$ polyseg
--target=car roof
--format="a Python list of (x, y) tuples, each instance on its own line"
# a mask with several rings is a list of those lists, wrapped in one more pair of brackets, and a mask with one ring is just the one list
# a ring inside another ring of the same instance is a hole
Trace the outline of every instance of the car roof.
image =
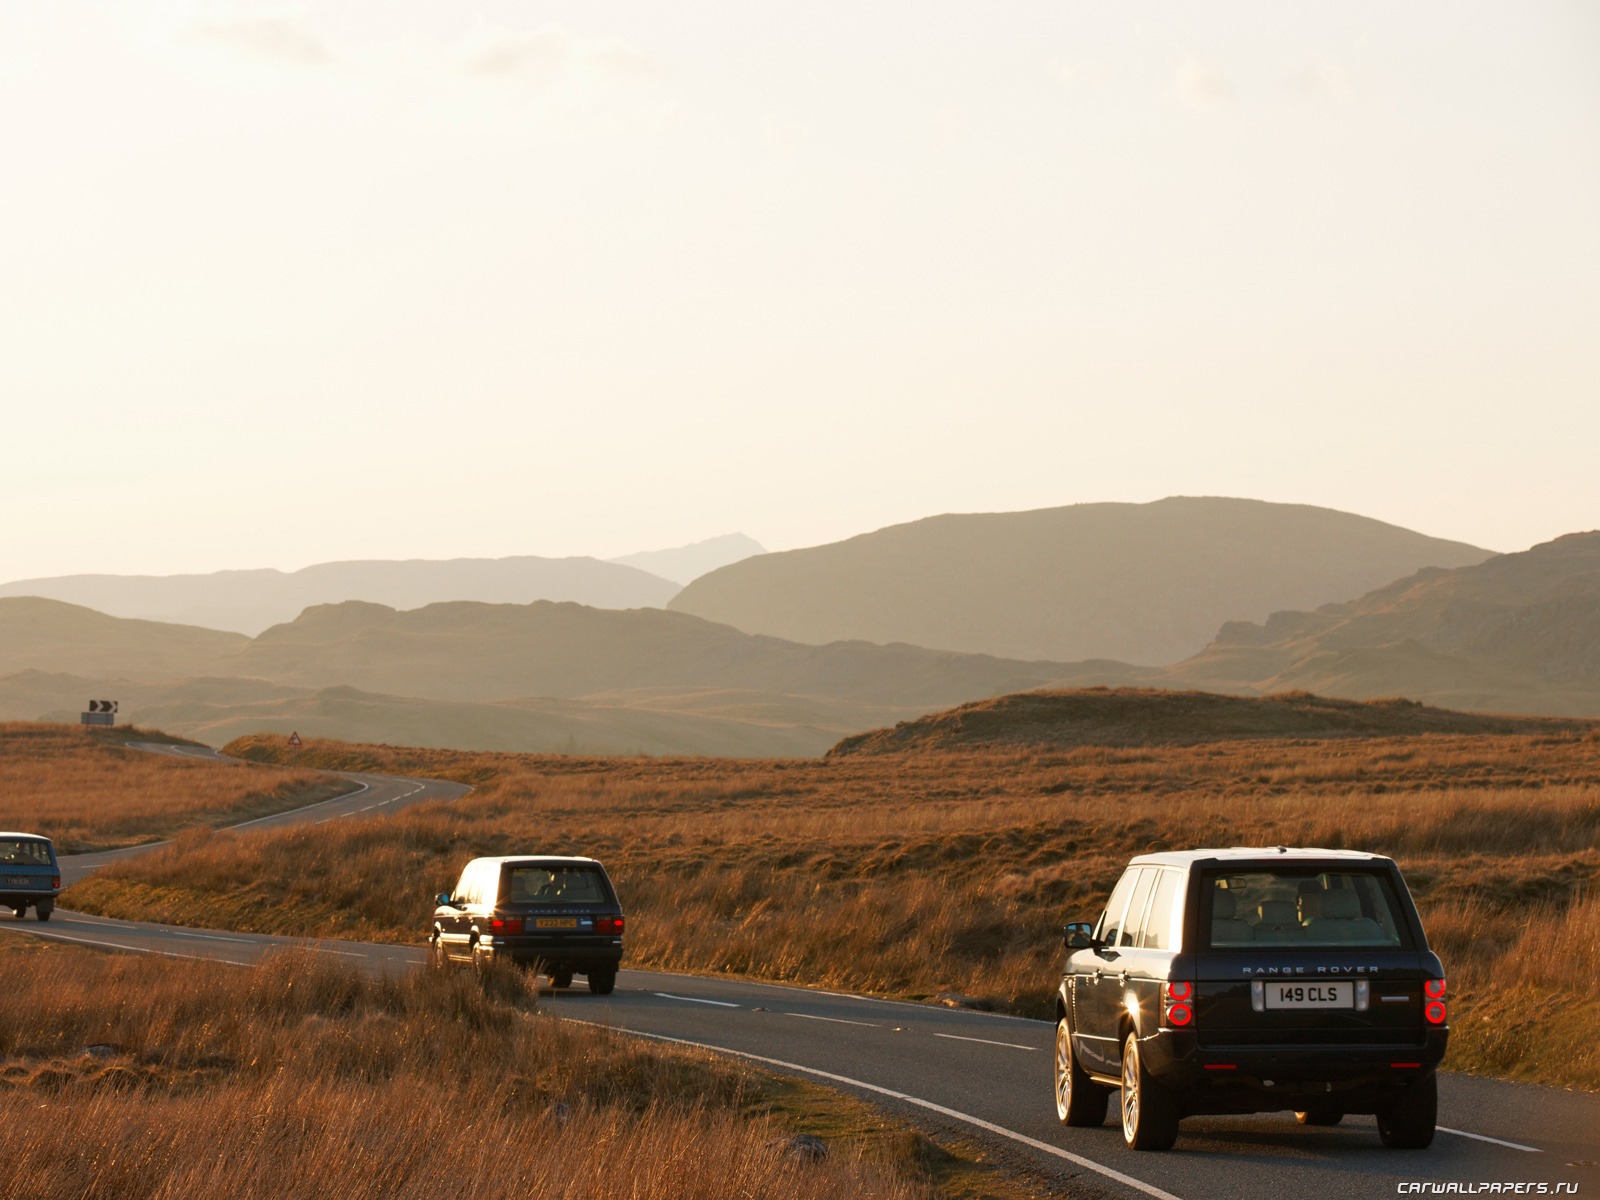
[(599, 865), (598, 860), (589, 857), (553, 855), (532, 853), (515, 855), (474, 858), (471, 863), (492, 863), (501, 864), (523, 862), (537, 862), (543, 864), (578, 864)]
[(25, 839), (48, 842), (52, 840), (46, 836), (34, 833), (6, 831), (0, 831), (0, 839)]
[(1226, 848), (1205, 848), (1182, 851), (1165, 851), (1135, 856), (1129, 865), (1172, 865), (1186, 868), (1198, 864), (1225, 864), (1239, 862), (1279, 861), (1283, 862), (1334, 861), (1375, 865), (1392, 862), (1388, 857), (1371, 853), (1340, 849), (1278, 846), (1268, 847), (1235, 846)]

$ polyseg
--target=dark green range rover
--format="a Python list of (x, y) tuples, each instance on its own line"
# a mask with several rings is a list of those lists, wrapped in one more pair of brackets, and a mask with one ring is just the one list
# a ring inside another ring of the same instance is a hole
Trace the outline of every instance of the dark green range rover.
[(1445, 976), (1394, 861), (1359, 852), (1276, 847), (1200, 850), (1143, 855), (1130, 862), (1097, 924), (1068, 924), (1065, 941), (1069, 954), (1057, 997), (1055, 1092), (1059, 1120), (1070, 1126), (1102, 1124), (1112, 1092), (1119, 1092), (1124, 1139), (1134, 1149), (1168, 1149), (1176, 1139), (1180, 1119), (1193, 1114), (1294, 1111), (1304, 1125), (1333, 1125), (1350, 1113), (1376, 1114), (1381, 1140), (1389, 1147), (1421, 1148), (1431, 1143), (1436, 1123), (1436, 1067), (1444, 1057), (1448, 1035)]

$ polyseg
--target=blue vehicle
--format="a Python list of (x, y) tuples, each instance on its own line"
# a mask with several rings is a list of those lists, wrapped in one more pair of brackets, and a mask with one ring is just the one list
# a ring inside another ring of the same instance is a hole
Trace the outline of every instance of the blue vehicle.
[(29, 906), (33, 907), (38, 920), (48, 922), (61, 887), (61, 875), (52, 842), (41, 835), (13, 832), (0, 832), (0, 906), (9, 907), (19, 919), (25, 918)]

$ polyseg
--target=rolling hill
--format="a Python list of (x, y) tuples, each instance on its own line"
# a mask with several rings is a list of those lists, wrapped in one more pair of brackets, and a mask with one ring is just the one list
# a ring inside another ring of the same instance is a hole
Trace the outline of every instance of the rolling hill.
[(667, 605), (670, 610), (797, 642), (818, 644), (842, 640), (911, 644), (960, 652), (1065, 662), (1099, 658), (1144, 665), (1170, 664), (1202, 650), (1225, 621), (1261, 620), (1282, 609), (1312, 607), (1360, 594), (1424, 567), (1451, 568), (1483, 562), (1491, 552), (1335, 510), (1237, 499), (1176, 497), (1148, 504), (1089, 504), (1028, 512), (944, 515), (880, 530), (834, 544), (755, 557), (721, 568), (693, 581)]
[(1584, 734), (1600, 728), (1600, 722), (1493, 716), (1432, 708), (1408, 700), (1356, 701), (1325, 698), (1301, 692), (1259, 697), (1137, 688), (1044, 691), (980, 701), (841, 740), (828, 754), (832, 756), (1008, 746), (1066, 748), (1085, 745), (1130, 746), (1264, 739), (1311, 739), (1414, 736), (1421, 734)]
[(289, 573), (271, 569), (224, 571), (207, 574), (160, 576), (81, 575), (21, 580), (0, 585), (0, 597), (36, 596), (85, 606), (106, 614), (254, 634), (274, 624), (292, 620), (308, 606), (356, 599), (408, 609), (442, 601), (471, 600), (494, 603), (525, 603), (542, 599), (569, 601), (605, 608), (661, 607), (680, 589), (678, 584), (629, 565), (583, 557), (557, 559), (523, 556), (496, 559), (382, 560), (322, 563)]
[(1267, 692), (1300, 689), (1360, 698), (1400, 695), (1461, 708), (1513, 712), (1582, 715), (1600, 714), (1600, 531), (1568, 535), (1523, 551), (1454, 570), (1424, 570), (1349, 601), (1309, 611), (1278, 612), (1262, 623), (1228, 622), (1205, 651), (1154, 676), (1159, 683)]

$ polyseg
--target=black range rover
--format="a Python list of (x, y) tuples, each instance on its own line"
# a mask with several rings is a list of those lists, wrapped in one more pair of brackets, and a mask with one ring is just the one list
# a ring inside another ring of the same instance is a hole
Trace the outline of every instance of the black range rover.
[(438, 895), (430, 939), (433, 965), (441, 968), (464, 962), (481, 967), (496, 959), (545, 970), (556, 987), (569, 987), (575, 974), (585, 974), (591, 993), (611, 994), (623, 948), (624, 915), (614, 889), (602, 865), (592, 858), (555, 856), (506, 856), (470, 860), (452, 893)]
[(1124, 1140), (1135, 1149), (1169, 1149), (1182, 1116), (1293, 1110), (1304, 1124), (1333, 1125), (1349, 1113), (1375, 1113), (1382, 1142), (1390, 1147), (1419, 1148), (1430, 1145), (1436, 1125), (1436, 1067), (1444, 1057), (1448, 1033), (1444, 971), (1428, 945), (1413, 903), (1394, 861), (1365, 853), (1277, 847), (1157, 853), (1132, 859), (1096, 925), (1068, 924), (1065, 941), (1069, 954), (1057, 997), (1055, 1088), (1058, 1118), (1069, 1126), (1101, 1125), (1112, 1090), (1119, 1090)]

